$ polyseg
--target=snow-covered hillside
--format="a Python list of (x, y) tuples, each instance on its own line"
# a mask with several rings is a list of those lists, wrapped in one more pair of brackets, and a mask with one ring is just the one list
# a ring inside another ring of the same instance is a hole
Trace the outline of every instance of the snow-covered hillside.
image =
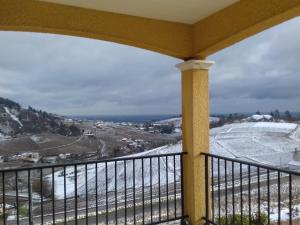
[(4, 139), (3, 137), (7, 138), (11, 138), (17, 135), (26, 133), (27, 134), (36, 134), (40, 133), (45, 132), (57, 133), (66, 136), (76, 136), (80, 135), (80, 130), (72, 124), (72, 126), (68, 126), (64, 124), (64, 118), (53, 114), (34, 109), (31, 107), (26, 108), (22, 108), (21, 105), (11, 100), (0, 97), (0, 141)]
[[(291, 123), (256, 122), (245, 122), (226, 125), (222, 127), (211, 129), (210, 136), (210, 149), (211, 153), (230, 157), (243, 159), (271, 165), (282, 166), (286, 166), (288, 162), (292, 159), (293, 152), (295, 148), (300, 148), (300, 130), (297, 124)], [(142, 156), (182, 152), (182, 146), (180, 142), (179, 144), (162, 147), (145, 152), (132, 155), (131, 156)], [(165, 172), (168, 167), (169, 181), (170, 183), (174, 182), (174, 166), (172, 158), (166, 163), (165, 157), (161, 157), (160, 170)], [(63, 198), (64, 194), (63, 189), (64, 179), (61, 171), (55, 173), (55, 186), (57, 198)], [(105, 193), (105, 163), (98, 163), (98, 183), (103, 184), (98, 187), (98, 193)], [(117, 162), (117, 190), (124, 190), (124, 161)], [(108, 191), (114, 191), (115, 186), (115, 163), (107, 163), (108, 175)], [(78, 195), (85, 193), (85, 166), (78, 166)], [(74, 196), (74, 168), (67, 168), (67, 196)], [(88, 168), (88, 185), (89, 193), (95, 192), (95, 164), (91, 164)], [(136, 182), (135, 186), (138, 190), (142, 185), (142, 169), (141, 160), (136, 160), (135, 165), (135, 170)], [(128, 160), (126, 166), (127, 188), (133, 187), (133, 162)], [(145, 186), (150, 186), (150, 159), (144, 160), (144, 178)], [(153, 184), (158, 185), (158, 166), (157, 159), (153, 159), (152, 167), (153, 179)], [(179, 179), (180, 165), (178, 156), (176, 159), (176, 179)], [(166, 184), (166, 173), (162, 171), (160, 179), (162, 185)], [(51, 176), (48, 176), (49, 180), (51, 180)]]
[[(227, 124), (221, 127), (214, 128), (210, 130), (210, 149), (211, 153), (235, 158), (239, 158), (277, 166), (286, 166), (288, 162), (292, 159), (292, 155), (295, 148), (300, 149), (300, 129), (298, 125), (299, 124), (291, 123), (260, 122), (244, 122), (240, 123)], [(181, 119), (171, 119), (170, 121), (181, 122)], [(215, 118), (211, 118), (212, 121)]]
[[(158, 185), (159, 179), (162, 186), (166, 183), (166, 171), (168, 168), (168, 183), (174, 183), (174, 162), (173, 157), (168, 157), (168, 163), (166, 163), (166, 157), (160, 157), (160, 170), (158, 164), (158, 158), (153, 158), (152, 163), (152, 184), (154, 187)], [(161, 154), (177, 153), (182, 151), (181, 143), (176, 145), (160, 147), (146, 152), (130, 155), (130, 157), (137, 157)], [(100, 163), (97, 165), (98, 171), (98, 194), (106, 194), (106, 186), (105, 182), (106, 178), (106, 167), (105, 163)], [(60, 199), (64, 198), (64, 180), (63, 171), (59, 171), (55, 173), (55, 192), (56, 198)], [(85, 194), (86, 187), (85, 186), (85, 166), (77, 166), (77, 191), (78, 195)], [(67, 167), (66, 172), (67, 180), (66, 178), (67, 190), (66, 195), (70, 197), (74, 196), (75, 185), (74, 184), (74, 166), (70, 167)], [(119, 161), (117, 164), (117, 191), (124, 191), (124, 178), (125, 176), (124, 161)], [(88, 187), (89, 193), (95, 193), (95, 177), (96, 165), (92, 164), (87, 166)], [(107, 163), (108, 179), (108, 191), (115, 191), (115, 163), (112, 162)], [(138, 159), (135, 162), (135, 187), (137, 190), (142, 187), (142, 160)], [(127, 188), (129, 189), (133, 187), (133, 161), (129, 159), (126, 163), (126, 174)], [(144, 186), (150, 186), (150, 159), (144, 159)], [(176, 175), (176, 180), (179, 181), (180, 169), (180, 159), (177, 155), (175, 159)], [(53, 176), (48, 174), (47, 179), (51, 182)], [(160, 180), (158, 171), (163, 171), (160, 174)]]
[(248, 160), (256, 161), (262, 163), (279, 166), (285, 166), (292, 158), (293, 151), (300, 146), (300, 130), (297, 124), (291, 123), (258, 122), (257, 123), (246, 122), (248, 123), (238, 123), (226, 125), (221, 127), (212, 129), (211, 132), (210, 148), (213, 153), (231, 157), (236, 157)]

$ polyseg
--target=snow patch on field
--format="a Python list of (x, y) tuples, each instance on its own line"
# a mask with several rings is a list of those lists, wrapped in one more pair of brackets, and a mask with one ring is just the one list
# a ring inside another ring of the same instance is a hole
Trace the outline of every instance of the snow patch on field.
[(1, 141), (6, 139), (6, 135), (5, 137), (1, 132), (0, 135), (0, 141)]
[(48, 137), (35, 135), (31, 135), (30, 138), (31, 140), (38, 144), (49, 142), (50, 140)]
[(36, 135), (32, 135), (31, 137), (30, 135), (30, 139), (35, 142), (38, 143), (42, 140), (41, 139), (40, 137)]
[(291, 123), (283, 123), (267, 122), (257, 122), (259, 123), (255, 123), (254, 122), (253, 127), (258, 128), (271, 128), (273, 130), (275, 129), (286, 130), (290, 131), (296, 128), (297, 126), (297, 124)]

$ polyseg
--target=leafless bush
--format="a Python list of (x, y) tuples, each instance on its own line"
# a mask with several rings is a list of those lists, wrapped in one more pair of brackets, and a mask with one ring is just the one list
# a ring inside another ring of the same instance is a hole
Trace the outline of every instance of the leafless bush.
[(32, 186), (32, 191), (37, 193), (41, 195), (46, 198), (53, 198), (52, 187), (51, 182), (48, 180), (44, 179), (41, 184), (40, 180), (37, 180), (33, 181)]

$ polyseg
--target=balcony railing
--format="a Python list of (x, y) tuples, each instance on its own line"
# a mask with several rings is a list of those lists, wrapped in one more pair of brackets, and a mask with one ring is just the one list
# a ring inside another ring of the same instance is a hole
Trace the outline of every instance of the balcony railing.
[(299, 220), (300, 216), (298, 207), (300, 203), (299, 194), (299, 189), (300, 173), (261, 164), (248, 162), (236, 159), (210, 154), (201, 154), (205, 159), (206, 214), (205, 219), (208, 224), (216, 224), (220, 225), (235, 224), (239, 225), (243, 224), (247, 225), (252, 224), (266, 225), (267, 224), (299, 224)]
[(5, 225), (12, 224), (116, 224), (155, 224), (183, 219), (183, 183), (182, 168), (183, 160), (182, 153), (154, 155), (136, 157), (124, 157), (98, 161), (53, 165), (2, 170), (0, 172), (0, 196), (2, 203), (0, 207), (1, 223)]

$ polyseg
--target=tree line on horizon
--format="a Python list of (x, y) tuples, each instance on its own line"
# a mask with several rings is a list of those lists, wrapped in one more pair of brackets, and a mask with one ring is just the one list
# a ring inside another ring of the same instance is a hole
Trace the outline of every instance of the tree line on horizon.
[[(268, 115), (273, 116), (272, 117), (271, 121), (278, 122), (283, 121), (281, 120), (288, 122), (296, 122), (300, 120), (300, 114), (298, 115), (296, 115), (292, 113), (288, 110), (283, 111), (285, 112), (280, 112), (277, 108), (276, 110), (272, 111), (269, 113), (261, 113), (259, 110), (254, 113), (254, 114), (259, 115), (267, 114)], [(236, 121), (241, 121), (239, 120), (245, 119), (249, 117), (249, 114), (239, 113), (232, 113), (228, 114), (216, 115), (211, 115), (219, 118), (219, 121), (212, 124), (211, 123), (211, 128), (223, 126), (225, 124), (232, 123)]]

